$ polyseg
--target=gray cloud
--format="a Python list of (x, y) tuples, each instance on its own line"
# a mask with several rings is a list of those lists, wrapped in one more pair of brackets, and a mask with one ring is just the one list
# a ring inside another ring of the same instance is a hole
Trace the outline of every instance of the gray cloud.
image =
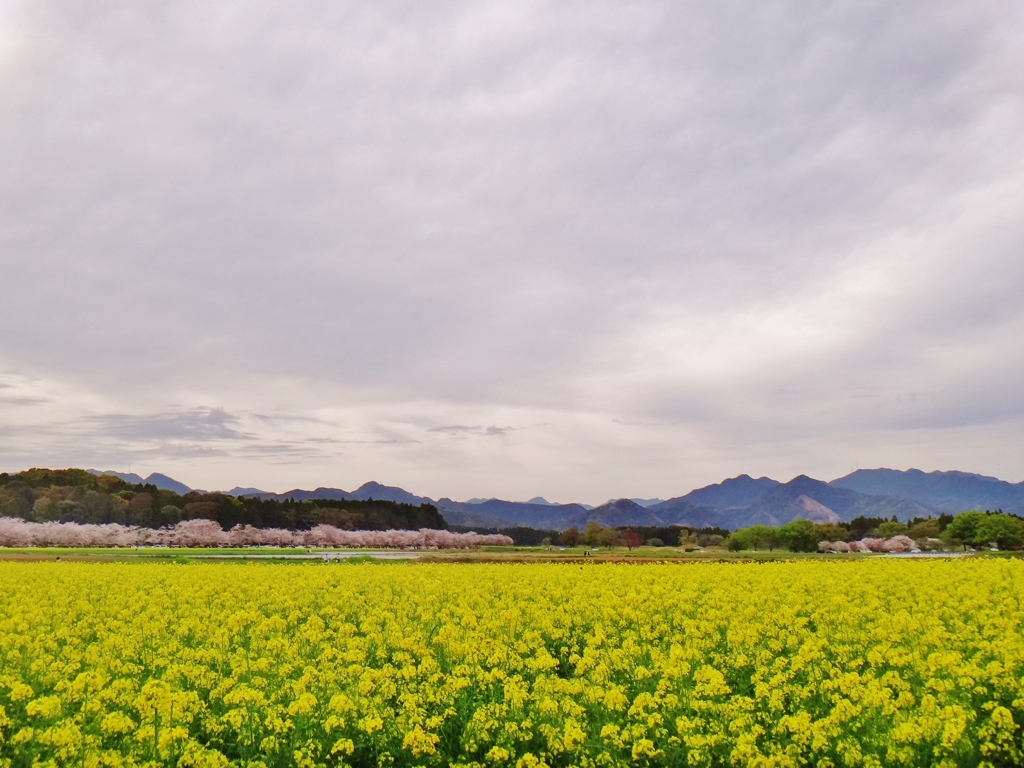
[(433, 433), (441, 433), (450, 435), (454, 437), (479, 436), (501, 436), (520, 428), (508, 426), (501, 427), (493, 425), (485, 427), (481, 425), (468, 426), (462, 425), (443, 425), (429, 428), (427, 431)]
[(52, 402), (50, 399), (42, 397), (18, 396), (6, 396), (0, 393), (0, 405), (5, 406), (30, 406), (43, 405)]
[(122, 439), (181, 440), (200, 442), (230, 440), (234, 441), (252, 439), (252, 436), (238, 431), (239, 418), (219, 408), (201, 408), (183, 412), (139, 415), (109, 414), (92, 417), (87, 425), (88, 429)]
[[(0, 368), (21, 375), (1, 383), (0, 426), (21, 436), (2, 456), (12, 465), (144, 460), (208, 487), (263, 482), (356, 485), (372, 476), (438, 495), (582, 498), (671, 495), (736, 472), (839, 474), (858, 462), (966, 468), (1023, 479), (999, 456), (1020, 451), (1024, 265), (1024, 10), (1008, 2), (749, 4), (411, 3), (178, 3), (171, 12), (122, 0), (48, 0), (0, 10), (0, 251), (3, 255)], [(294, 454), (308, 463), (277, 473), (271, 462)]]

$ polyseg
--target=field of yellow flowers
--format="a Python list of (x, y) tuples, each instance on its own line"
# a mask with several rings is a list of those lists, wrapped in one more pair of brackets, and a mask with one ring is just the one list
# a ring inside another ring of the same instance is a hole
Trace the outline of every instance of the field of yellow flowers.
[(1017, 561), (918, 562), (869, 560), (855, 562), (659, 565), (357, 565), (0, 563), (0, 766), (111, 766), (546, 766), (891, 766), (1022, 765), (1021, 725), (1024, 720), (1024, 563)]

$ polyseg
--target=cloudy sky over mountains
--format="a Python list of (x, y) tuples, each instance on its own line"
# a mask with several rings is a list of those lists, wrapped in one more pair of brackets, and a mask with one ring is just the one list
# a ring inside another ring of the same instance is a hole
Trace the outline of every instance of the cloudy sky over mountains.
[(372, 478), (431, 496), (497, 496), (598, 502), (613, 496), (672, 496), (737, 473), (837, 477), (860, 465), (969, 470), (1024, 481), (1024, 69), (1024, 6), (1010, 2), (636, 3), (512, 2), (183, 2), (170, 5), (122, 0), (1, 0), (0, 25), (0, 469), (69, 465), (165, 472), (195, 487), (357, 485)]

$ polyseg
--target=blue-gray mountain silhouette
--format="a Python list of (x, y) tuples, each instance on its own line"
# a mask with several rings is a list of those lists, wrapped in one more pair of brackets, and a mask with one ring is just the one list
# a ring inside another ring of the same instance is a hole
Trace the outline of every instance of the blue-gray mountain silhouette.
[(193, 490), (189, 486), (166, 475), (159, 473), (152, 473), (146, 479), (146, 483), (153, 485), (162, 490), (168, 490), (178, 494), (183, 495)]
[(162, 473), (153, 473), (144, 478), (134, 473), (127, 473), (108, 470), (102, 471), (91, 469), (85, 471), (97, 476), (110, 475), (132, 484), (150, 484), (161, 490), (168, 490), (183, 495), (194, 489)]
[(870, 494), (913, 500), (937, 512), (952, 513), (974, 508), (986, 510), (1002, 509), (1007, 512), (1024, 513), (1024, 483), (1010, 483), (993, 477), (957, 471), (938, 471), (926, 473), (917, 469), (902, 471), (881, 468), (858, 470), (844, 477), (832, 481), (830, 485)]
[(336, 488), (326, 487), (319, 487), (313, 490), (296, 489), (279, 494), (260, 490), (255, 488), (235, 488), (227, 492), (228, 495), (243, 496), (257, 496), (268, 499), (305, 501), (314, 499), (335, 500), (379, 500), (418, 505), (425, 503), (434, 504), (433, 499), (417, 496), (397, 487), (383, 485), (374, 481), (370, 481), (351, 492)]
[(449, 523), (455, 525), (468, 525), (484, 527), (505, 527), (522, 526), (543, 529), (561, 530), (572, 525), (568, 520), (574, 516), (588, 511), (583, 505), (575, 504), (558, 505), (504, 501), (499, 499), (491, 499), (474, 504), (455, 502), (444, 497), (437, 502), (438, 509)]
[(802, 474), (785, 483), (767, 477), (755, 478), (743, 474), (646, 507), (628, 499), (617, 499), (595, 508), (580, 504), (552, 504), (539, 497), (524, 503), (493, 498), (456, 502), (446, 497), (436, 501), (410, 493), (400, 488), (369, 481), (354, 492), (322, 487), (312, 491), (297, 489), (284, 494), (272, 494), (249, 488), (237, 488), (228, 493), (239, 495), (257, 495), (280, 499), (378, 499), (416, 504), (433, 503), (450, 524), (489, 528), (520, 526), (559, 530), (571, 527), (583, 528), (590, 522), (619, 526), (656, 526), (679, 525), (733, 529), (755, 524), (779, 525), (801, 517), (819, 522), (849, 521), (859, 516), (907, 520), (976, 508), (1024, 513), (1024, 483), (1013, 484), (994, 478), (962, 472), (930, 472), (881, 469), (861, 470), (827, 483)]

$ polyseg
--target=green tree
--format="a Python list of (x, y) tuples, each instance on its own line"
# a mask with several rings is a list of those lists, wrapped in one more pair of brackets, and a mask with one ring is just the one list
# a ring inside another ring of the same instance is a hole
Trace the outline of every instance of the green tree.
[(728, 551), (735, 552), (743, 551), (752, 548), (743, 529), (731, 533), (726, 539), (724, 543)]
[(907, 533), (907, 526), (900, 522), (892, 520), (881, 523), (877, 528), (879, 536), (883, 538), (889, 538), (898, 535)]
[(782, 545), (782, 541), (777, 528), (770, 526), (759, 525), (750, 527), (750, 535), (753, 546), (756, 550), (766, 549), (772, 551)]
[(0, 517), (12, 517), (26, 519), (30, 516), (34, 500), (30, 489), (22, 484), (15, 484), (0, 489)]
[(938, 520), (934, 519), (929, 519), (919, 522), (913, 525), (908, 532), (908, 536), (916, 541), (919, 541), (931, 538), (938, 538), (940, 534), (940, 529)]
[(978, 526), (976, 536), (976, 543), (981, 544), (994, 543), (1001, 549), (1007, 549), (1020, 546), (1024, 541), (1024, 532), (1019, 519), (1003, 513), (997, 513), (984, 516)]
[(607, 527), (599, 530), (596, 539), (598, 545), (609, 548), (617, 546), (620, 542), (620, 535), (618, 531), (613, 528)]
[(679, 531), (678, 544), (682, 548), (691, 551), (697, 549), (699, 546), (696, 535), (689, 529), (684, 528)]
[(591, 522), (587, 524), (583, 533), (583, 539), (584, 543), (590, 546), (597, 546), (599, 543), (599, 537), (603, 529), (601, 525), (595, 522)]
[(849, 533), (845, 527), (837, 523), (815, 523), (815, 531), (819, 537), (819, 541), (846, 541)]
[(160, 523), (163, 525), (174, 525), (182, 519), (182, 511), (177, 506), (171, 505), (166, 505), (160, 509)]
[(778, 529), (770, 526), (762, 525), (754, 525), (737, 531), (730, 535), (726, 541), (726, 546), (730, 551), (761, 550), (767, 549), (771, 551), (781, 546), (783, 542)]
[(578, 529), (574, 527), (570, 527), (561, 532), (558, 537), (561, 544), (570, 547), (575, 547), (579, 545), (582, 539), (582, 535)]
[(857, 540), (876, 535), (878, 526), (886, 520), (882, 518), (858, 516), (852, 519), (848, 525), (848, 536), (850, 540)]
[(977, 510), (973, 510), (957, 514), (943, 532), (943, 540), (952, 545), (963, 545), (965, 550), (969, 546), (975, 546), (978, 542), (979, 527), (985, 518), (985, 514)]
[(39, 496), (35, 501), (32, 508), (32, 517), (34, 521), (41, 522), (58, 520), (60, 516), (60, 511), (58, 506), (59, 498), (51, 494), (45, 494)]
[(128, 520), (130, 524), (139, 525), (148, 525), (152, 522), (152, 514), (154, 498), (150, 493), (141, 492), (134, 495), (129, 503), (129, 507)]
[(83, 516), (80, 522), (91, 523), (105, 523), (109, 514), (109, 497), (104, 493), (99, 492), (95, 490), (88, 490), (83, 496), (82, 502)]
[(220, 511), (220, 507), (217, 503), (209, 501), (199, 501), (186, 504), (183, 510), (183, 519), (204, 519), (217, 520)]
[(119, 495), (112, 495), (109, 500), (110, 502), (110, 510), (108, 518), (108, 522), (120, 524), (125, 524), (127, 520), (129, 502)]
[(722, 546), (725, 540), (722, 535), (702, 533), (697, 535), (697, 542), (700, 547), (715, 547)]
[(783, 543), (791, 552), (816, 552), (818, 543), (821, 539), (814, 523), (808, 520), (795, 519), (779, 528), (779, 535)]

